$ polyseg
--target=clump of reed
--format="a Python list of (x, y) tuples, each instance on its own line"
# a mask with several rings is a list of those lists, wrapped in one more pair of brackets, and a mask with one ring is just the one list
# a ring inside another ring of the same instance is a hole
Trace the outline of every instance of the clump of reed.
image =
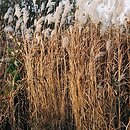
[(4, 16), (1, 16), (2, 21), (0, 24), (0, 29), (1, 33), (0, 38), (2, 44), (0, 44), (0, 49), (2, 53), (0, 51), (0, 70), (2, 70), (2, 75), (0, 74), (0, 78), (2, 78), (0, 101), (0, 112), (2, 116), (0, 116), (0, 122), (6, 126), (9, 124), (12, 129), (53, 130), (76, 130), (113, 130), (117, 129), (120, 130), (124, 129), (128, 130), (130, 126), (129, 109), (130, 63), (130, 41), (129, 10), (124, 9), (125, 7), (123, 0), (113, 2), (109, 1), (97, 1), (93, 0), (88, 2), (85, 0), (79, 0), (75, 1), (63, 0), (55, 2), (51, 0), (45, 1), (40, 5), (40, 2), (34, 0), (30, 3), (22, 1), (20, 5), (16, 4), (14, 7), (13, 2)]
[(97, 26), (90, 22), (89, 24), (84, 27), (80, 33), (76, 25), (70, 29), (63, 30), (47, 40), (43, 36), (39, 36), (38, 43), (35, 38), (30, 42), (24, 40), (23, 44), (23, 48), (24, 52), (23, 55), (24, 59), (25, 75), (27, 84), (26, 89), (27, 89), (30, 106), (30, 112), (31, 124), (35, 126), (35, 129), (61, 129), (66, 128), (66, 123), (71, 124), (70, 127), (74, 125), (77, 130), (85, 129), (99, 130), (103, 129), (110, 130), (118, 128), (119, 129), (125, 128), (128, 129), (127, 123), (129, 119), (127, 113), (129, 98), (128, 100), (130, 71), (129, 70), (129, 61), (130, 55), (129, 51), (130, 43), (129, 35), (126, 30), (126, 32), (120, 33), (119, 29), (113, 28), (109, 28), (105, 34), (101, 36)]

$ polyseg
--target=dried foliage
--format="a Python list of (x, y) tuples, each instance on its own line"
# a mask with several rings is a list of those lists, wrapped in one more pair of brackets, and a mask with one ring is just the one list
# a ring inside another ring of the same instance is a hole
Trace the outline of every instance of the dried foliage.
[[(129, 97), (130, 89), (130, 29), (128, 17), (129, 13), (126, 14), (127, 19), (123, 21), (123, 25), (117, 17), (123, 10), (122, 0), (118, 1), (115, 1), (115, 7), (111, 6), (110, 15), (113, 21), (106, 21), (100, 13), (95, 11), (96, 8), (90, 12), (89, 11), (93, 6), (102, 5), (102, 1), (98, 0), (94, 4), (94, 0), (90, 2), (86, 3), (85, 0), (79, 1), (76, 4), (68, 0), (64, 2), (62, 0), (56, 7), (56, 11), (47, 15), (41, 15), (38, 11), (38, 15), (31, 24), (30, 19), (30, 13), (27, 6), (22, 9), (19, 5), (15, 5), (15, 9), (12, 7), (9, 8), (4, 16), (5, 21), (1, 21), (7, 26), (1, 27), (0, 40), (1, 40), (0, 47), (0, 105), (0, 127), (5, 130), (10, 127), (15, 130), (86, 130), (129, 130), (130, 126), (130, 121), (129, 117), (130, 107)], [(49, 0), (45, 5), (48, 7), (47, 12), (54, 6), (54, 1)], [(36, 10), (37, 1), (33, 0), (34, 9)], [(42, 12), (45, 7), (43, 1), (40, 12)], [(15, 22), (14, 15), (18, 18)], [(54, 22), (53, 28), (49, 27)], [(70, 16), (72, 21), (68, 23)], [(115, 12), (111, 12), (114, 7)]]

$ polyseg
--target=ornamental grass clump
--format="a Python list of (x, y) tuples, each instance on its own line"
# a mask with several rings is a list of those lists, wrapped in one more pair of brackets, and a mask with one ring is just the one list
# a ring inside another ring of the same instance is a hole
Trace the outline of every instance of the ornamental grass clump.
[[(39, 123), (40, 118), (41, 119), (40, 124), (36, 125), (43, 127), (49, 122), (48, 126), (53, 126), (58, 129), (62, 129), (62, 127), (67, 127), (63, 125), (67, 119), (67, 123), (71, 122), (70, 128), (74, 125), (78, 129), (114, 129), (115, 127), (119, 128), (123, 128), (127, 127), (123, 125), (124, 122), (122, 113), (127, 113), (128, 101), (127, 96), (129, 92), (129, 49), (129, 41), (127, 33), (121, 34), (118, 30), (110, 28), (107, 33), (102, 36), (98, 35), (98, 31), (92, 22), (82, 29), (81, 35), (77, 27), (78, 26), (74, 26), (71, 31), (68, 29), (64, 31), (63, 35), (59, 33), (49, 40), (46, 40), (43, 36), (38, 44), (35, 40), (31, 42), (27, 42), (23, 43), (25, 52), (24, 57), (26, 73), (27, 85), (27, 90), (30, 101), (30, 107), (30, 111), (32, 114), (32, 120), (36, 118), (35, 122)], [(67, 108), (68, 104), (72, 109)]]
[(2, 84), (5, 88), (2, 87), (1, 100), (2, 107), (1, 108), (2, 117), (0, 118), (1, 126), (4, 130), (9, 122), (11, 129), (54, 130), (117, 130), (129, 129), (129, 103), (130, 55), (129, 51), (130, 47), (129, 20), (129, 10), (126, 10), (122, 0), (112, 2), (112, 0), (104, 1), (84, 1), (86, 0), (69, 1), (69, 0), (57, 2), (50, 0), (47, 2), (42, 2), (41, 6), (37, 1), (33, 0), (30, 6), (25, 2), (25, 6), (16, 4), (14, 7), (10, 7), (4, 17), (4, 21), (5, 27), (2, 27), (2, 35), (0, 35), (0, 39), (2, 39), (2, 47), (5, 40), (6, 46), (3, 47), (7, 50), (1, 54), (4, 59), (8, 59), (8, 61), (2, 60), (0, 62), (0, 69), (4, 68), (2, 72)]

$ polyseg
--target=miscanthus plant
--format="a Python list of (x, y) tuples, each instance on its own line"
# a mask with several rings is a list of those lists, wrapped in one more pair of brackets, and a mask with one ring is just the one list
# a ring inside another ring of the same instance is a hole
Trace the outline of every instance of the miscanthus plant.
[[(13, 85), (18, 87), (13, 89), (14, 91), (8, 95), (13, 97), (7, 100), (10, 104), (7, 110), (12, 118), (10, 119), (13, 129), (24, 129), (23, 121), (30, 124), (32, 129), (37, 129), (41, 130), (46, 129), (54, 129), (58, 130), (63, 129), (70, 130), (74, 129), (81, 130), (97, 130), (128, 129), (129, 125), (128, 120), (128, 101), (130, 72), (129, 33), (130, 9), (126, 9), (124, 0), (42, 0), (37, 0), (29, 1), (22, 0), (19, 5), (16, 1), (7, 5), (8, 8), (2, 17), (4, 20), (2, 27), (6, 36), (6, 44), (12, 49), (11, 54), (13, 54), (14, 58), (9, 65), (9, 76), (8, 81), (10, 81), (12, 75), (13, 79), (17, 77), (17, 80), (13, 80)], [(27, 91), (21, 93), (27, 92), (26, 98), (22, 95), (15, 107), (13, 106), (15, 94), (23, 88)], [(24, 104), (26, 99), (29, 103), (26, 109)], [(19, 62), (21, 67), (20, 71), (23, 75), (19, 75)], [(26, 119), (26, 110), (30, 113)], [(15, 50), (17, 52), (14, 57)], [(11, 66), (15, 66), (13, 70)], [(22, 81), (20, 77), (24, 77)], [(18, 46), (18, 52), (16, 49)], [(5, 111), (3, 108), (3, 114)]]
[(8, 9), (5, 15), (4, 14), (4, 19), (7, 23), (7, 25), (5, 27), (5, 32), (12, 32), (17, 35), (20, 34), (25, 35), (25, 33), (27, 37), (25, 38), (30, 39), (31, 35), (31, 32), (36, 33), (43, 33), (47, 35), (47, 36), (51, 34), (52, 30), (57, 28), (58, 27), (63, 27), (64, 24), (70, 24), (72, 21), (72, 12), (73, 4), (71, 4), (69, 0), (65, 1), (59, 1), (57, 2), (49, 0), (50, 1), (46, 2), (48, 1), (38, 2), (42, 4), (36, 4), (36, 1), (30, 2), (30, 4), (26, 4), (25, 2), (21, 3), (21, 5), (17, 4), (13, 7), (8, 8)]
[(32, 33), (37, 34), (41, 33), (48, 37), (54, 34), (55, 31), (62, 29), (71, 25), (77, 24), (80, 31), (84, 25), (90, 21), (94, 23), (95, 23), (96, 27), (100, 22), (100, 30), (101, 34), (104, 34), (110, 26), (114, 26), (113, 25), (117, 27), (121, 25), (126, 25), (126, 20), (129, 21), (129, 10), (125, 10), (125, 7), (124, 0), (118, 0), (120, 1), (112, 0), (105, 1), (99, 0), (98, 1), (92, 0), (87, 0), (89, 1), (83, 0), (65, 0), (55, 1), (51, 0), (47, 1), (40, 1), (38, 2), (34, 0), (32, 1), (23, 1), (19, 4), (16, 4), (8, 9), (4, 16), (4, 20), (6, 21), (5, 29), (5, 32), (11, 32), (16, 35), (23, 35), (27, 34), (25, 39), (29, 39), (32, 37)]

